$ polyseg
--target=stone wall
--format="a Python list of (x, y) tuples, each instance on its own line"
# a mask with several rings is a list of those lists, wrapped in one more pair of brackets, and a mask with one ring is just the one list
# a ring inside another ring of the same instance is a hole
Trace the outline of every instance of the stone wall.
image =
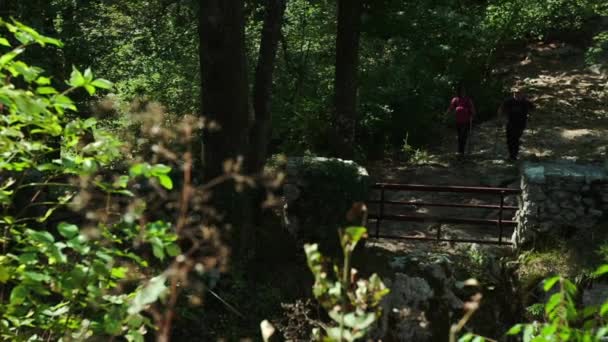
[(518, 248), (527, 245), (538, 239), (549, 235), (562, 236), (567, 233), (575, 233), (579, 230), (591, 229), (601, 220), (607, 216), (608, 210), (608, 174), (606, 166), (594, 165), (582, 165), (566, 162), (554, 162), (552, 163), (526, 163), (522, 166), (521, 179), (522, 196), (519, 210), (516, 216), (518, 225), (513, 235), (513, 241)]
[(364, 202), (367, 198), (371, 185), (371, 181), (366, 169), (353, 162), (334, 158), (312, 157), (290, 157), (283, 166), (286, 177), (283, 187), (283, 223), (286, 229), (296, 238), (309, 242), (319, 242), (322, 249), (326, 247), (324, 243), (337, 238), (337, 229), (346, 223), (346, 215), (354, 202)]

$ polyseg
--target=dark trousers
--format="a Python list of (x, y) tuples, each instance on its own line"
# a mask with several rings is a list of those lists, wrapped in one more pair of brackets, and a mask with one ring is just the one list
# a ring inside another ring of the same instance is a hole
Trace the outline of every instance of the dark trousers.
[(507, 122), (506, 132), (507, 144), (509, 152), (509, 158), (513, 159), (517, 158), (519, 152), (520, 144), (520, 140), (522, 136), (525, 129), (526, 123), (524, 122)]
[(460, 154), (464, 154), (467, 141), (470, 129), (470, 123), (466, 122), (467, 123), (458, 123), (456, 124), (458, 140), (458, 151)]

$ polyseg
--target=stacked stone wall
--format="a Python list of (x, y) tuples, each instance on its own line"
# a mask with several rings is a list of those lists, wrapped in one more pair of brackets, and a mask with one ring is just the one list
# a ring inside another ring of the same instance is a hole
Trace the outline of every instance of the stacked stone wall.
[(543, 236), (552, 235), (559, 236), (566, 232), (574, 233), (578, 230), (592, 229), (597, 223), (606, 218), (608, 211), (608, 174), (605, 167), (597, 165), (580, 165), (572, 163), (528, 163), (523, 165), (521, 183), (522, 192), (520, 208), (516, 216), (518, 224), (513, 236), (514, 243), (519, 247), (524, 246)]

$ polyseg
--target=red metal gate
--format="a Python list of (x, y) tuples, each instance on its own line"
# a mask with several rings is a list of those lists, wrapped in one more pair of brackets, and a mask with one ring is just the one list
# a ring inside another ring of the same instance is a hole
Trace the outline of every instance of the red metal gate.
[[(521, 190), (510, 188), (455, 186), (442, 186), (411, 184), (376, 183), (372, 188), (380, 191), (380, 200), (368, 200), (368, 204), (379, 204), (379, 213), (370, 213), (369, 218), (376, 220), (375, 237), (382, 238), (458, 242), (481, 243), (511, 245), (511, 242), (503, 242), (503, 227), (516, 226), (516, 221), (503, 219), (503, 211), (515, 211), (520, 209), (516, 206), (505, 206), (505, 196), (521, 194)], [(380, 229), (381, 221), (392, 221), (417, 222), (428, 222), (477, 225), (496, 225), (498, 232), (498, 241), (494, 241), (475, 239), (441, 239), (441, 226), (437, 227), (436, 238), (425, 237), (380, 235)], [(444, 192), (455, 193), (488, 194), (495, 195), (500, 199), (499, 204), (469, 204), (447, 203), (432, 203), (416, 201), (400, 201), (386, 200), (386, 191)], [(494, 209), (498, 210), (496, 219), (461, 218), (426, 215), (390, 215), (385, 213), (385, 207), (387, 205), (402, 205), (424, 207), (444, 207), (478, 209)]]

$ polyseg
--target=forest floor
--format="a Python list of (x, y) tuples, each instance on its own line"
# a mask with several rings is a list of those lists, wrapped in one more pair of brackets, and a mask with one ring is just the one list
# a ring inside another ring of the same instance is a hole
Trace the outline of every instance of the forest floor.
[[(456, 155), (456, 133), (447, 129), (439, 138), (440, 143), (434, 146), (423, 161), (416, 163), (387, 160), (369, 165), (368, 169), (374, 181), (442, 185), (519, 187), (519, 168), (527, 161), (550, 161), (565, 160), (583, 162), (603, 162), (606, 158), (608, 139), (607, 74), (603, 70), (585, 67), (583, 50), (563, 43), (534, 43), (519, 51), (503, 57), (504, 62), (494, 72), (503, 79), (505, 85), (524, 85), (531, 100), (536, 104), (537, 108), (531, 115), (523, 137), (520, 158), (515, 164), (506, 161), (507, 152), (504, 125), (499, 118), (494, 118), (474, 127), (472, 136), (471, 153), (462, 161)], [(475, 204), (498, 204), (498, 196), (488, 197), (467, 194), (407, 192), (387, 192), (387, 199), (391, 200)], [(386, 212), (396, 214), (424, 214), (445, 216), (496, 219), (497, 210), (463, 209), (412, 206), (387, 207)], [(384, 239), (371, 240), (369, 244), (391, 254), (415, 249), (419, 251), (455, 251), (453, 243), (425, 243)], [(499, 230), (495, 227), (441, 224), (442, 238), (497, 240)], [(434, 237), (439, 224), (382, 221), (381, 234)], [(517, 205), (516, 198), (507, 196), (506, 205)], [(506, 212), (503, 219), (510, 219), (515, 212)], [(512, 229), (505, 230), (506, 239), (510, 240)], [(375, 228), (375, 222), (371, 221), (369, 227), (372, 233)], [(371, 207), (372, 213), (378, 209)]]

